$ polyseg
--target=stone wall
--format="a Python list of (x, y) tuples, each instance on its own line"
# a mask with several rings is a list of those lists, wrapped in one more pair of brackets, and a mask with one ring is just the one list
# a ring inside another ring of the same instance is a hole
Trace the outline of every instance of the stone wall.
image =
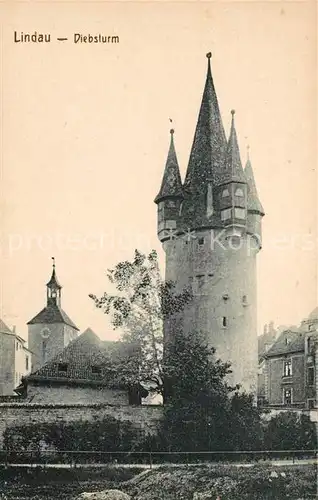
[(23, 403), (0, 403), (0, 450), (3, 445), (3, 436), (4, 432), (7, 427), (48, 422), (53, 422), (64, 421), (68, 422), (102, 420), (105, 417), (110, 416), (122, 421), (131, 421), (136, 427), (145, 432), (151, 434), (155, 432), (157, 424), (161, 418), (163, 407), (158, 405), (143, 405), (137, 406), (102, 404), (89, 405), (73, 404), (60, 404), (50, 405)]
[(68, 385), (64, 384), (61, 386), (56, 384), (54, 385), (36, 385), (29, 382), (27, 391), (26, 402), (49, 405), (58, 404), (72, 405), (77, 404), (87, 405), (96, 404), (103, 404), (128, 405), (128, 390), (110, 389), (106, 387), (102, 387), (86, 385)]

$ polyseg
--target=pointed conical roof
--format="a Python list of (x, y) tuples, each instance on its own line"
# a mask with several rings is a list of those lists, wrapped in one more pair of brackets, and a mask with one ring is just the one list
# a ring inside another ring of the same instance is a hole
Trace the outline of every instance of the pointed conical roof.
[(225, 159), (225, 167), (222, 173), (221, 179), (220, 183), (235, 182), (247, 183), (244, 173), (241, 161), (238, 143), (235, 125), (234, 118), (235, 111), (231, 110), (232, 118), (230, 134), (227, 146), (226, 154)]
[(265, 213), (261, 203), (258, 196), (256, 185), (252, 167), (248, 153), (248, 157), (244, 172), (248, 183), (248, 188), (247, 207), (249, 211), (256, 212), (260, 213), (261, 215), (265, 215)]
[(173, 139), (174, 131), (172, 128), (170, 131), (171, 137), (169, 150), (163, 177), (161, 187), (159, 192), (155, 199), (155, 203), (157, 203), (164, 198), (172, 196), (177, 197), (183, 197), (182, 190), (182, 184), (178, 162)]
[(56, 258), (52, 257), (53, 264), (53, 268), (51, 277), (49, 281), (46, 285), (49, 288), (61, 289), (62, 287), (59, 283), (56, 275), (55, 266), (55, 259)]
[(208, 65), (206, 80), (197, 124), (188, 167), (185, 180), (185, 186), (188, 190), (200, 192), (206, 184), (207, 180), (210, 180), (217, 185), (223, 165), (224, 155), (226, 147), (226, 138), (223, 125), (211, 71), (211, 65), (210, 63), (211, 53), (207, 53)]

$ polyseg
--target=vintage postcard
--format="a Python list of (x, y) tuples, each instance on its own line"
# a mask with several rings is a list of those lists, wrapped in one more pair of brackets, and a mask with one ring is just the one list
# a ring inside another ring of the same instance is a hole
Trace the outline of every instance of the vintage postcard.
[(317, 9), (315, 1), (57, 1), (4, 1), (0, 1), (1, 53), (0, 332), (0, 499), (119, 499), (158, 500), (307, 499), (316, 498), (318, 357), (317, 241)]

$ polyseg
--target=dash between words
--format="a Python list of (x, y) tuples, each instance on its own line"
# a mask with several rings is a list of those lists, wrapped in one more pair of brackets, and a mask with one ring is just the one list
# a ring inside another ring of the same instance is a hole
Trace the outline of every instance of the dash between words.
[[(35, 31), (31, 33), (20, 32), (14, 31), (14, 43), (50, 43), (53, 41), (67, 41), (70, 39), (67, 37), (59, 37), (53, 38), (51, 33), (42, 33)], [(111, 43), (119, 44), (119, 36), (116, 35), (92, 34), (73, 33), (71, 41), (72, 40), (74, 44), (83, 43)]]

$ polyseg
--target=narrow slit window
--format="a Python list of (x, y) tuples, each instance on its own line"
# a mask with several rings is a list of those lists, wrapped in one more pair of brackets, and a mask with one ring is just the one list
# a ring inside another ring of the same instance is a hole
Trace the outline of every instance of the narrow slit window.
[(223, 327), (227, 327), (228, 325), (227, 317), (223, 316), (225, 317), (222, 317), (222, 325)]

